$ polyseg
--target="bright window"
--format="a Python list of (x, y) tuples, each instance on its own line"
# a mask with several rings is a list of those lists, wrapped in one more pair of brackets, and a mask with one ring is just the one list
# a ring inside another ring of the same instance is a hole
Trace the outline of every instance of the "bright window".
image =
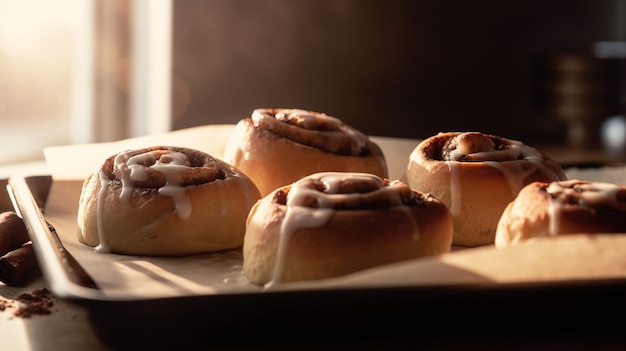
[(170, 72), (171, 0), (55, 0), (0, 0), (0, 149), (5, 151), (0, 156), (0, 165), (43, 159), (43, 147), (63, 144), (97, 142), (168, 131), (170, 127)]

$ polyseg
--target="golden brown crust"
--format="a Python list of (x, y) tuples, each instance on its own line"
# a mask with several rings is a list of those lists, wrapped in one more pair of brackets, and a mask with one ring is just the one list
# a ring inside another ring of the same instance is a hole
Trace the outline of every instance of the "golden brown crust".
[[(338, 174), (344, 179), (354, 179), (354, 173), (318, 173), (305, 178), (296, 183), (282, 187), (267, 195), (250, 211), (244, 245), (244, 273), (253, 283), (260, 284), (318, 279), (339, 276), (379, 265), (449, 252), (451, 248), (452, 232), (452, 221), (448, 210), (440, 201), (429, 195), (410, 190), (405, 184), (396, 181), (392, 186), (386, 178), (377, 190), (349, 186), (338, 194), (331, 194), (333, 205), (328, 205), (327, 190), (315, 190), (302, 197), (300, 191), (292, 189), (295, 184), (300, 185), (310, 179), (325, 179), (322, 183), (332, 183), (330, 179)], [(303, 203), (298, 206), (292, 204), (293, 197), (298, 197)], [(317, 206), (333, 206), (331, 208), (316, 208)], [(311, 200), (318, 193), (316, 201)], [(322, 216), (326, 219), (317, 222)]]
[(84, 181), (79, 203), (78, 218), (79, 231), (78, 238), (81, 243), (94, 247), (99, 251), (123, 254), (170, 256), (186, 255), (242, 247), (245, 230), (245, 221), (250, 208), (260, 197), (258, 190), (251, 180), (233, 167), (202, 152), (184, 148), (160, 146), (156, 147), (122, 152), (107, 159), (101, 168), (93, 173)]
[[(362, 172), (370, 173), (383, 177), (388, 177), (388, 170), (381, 148), (363, 134), (329, 116), (315, 112), (284, 109), (260, 109), (255, 111), (256, 118), (246, 118), (239, 121), (229, 138), (225, 149), (224, 160), (232, 164), (251, 178), (264, 196), (281, 186), (287, 185), (303, 177), (314, 173), (327, 171)], [(307, 123), (279, 120), (280, 113), (290, 116), (306, 117)]]
[(558, 182), (533, 182), (522, 189), (514, 200), (509, 203), (503, 213), (498, 223), (495, 241), (495, 246), (502, 247), (512, 245), (534, 238), (569, 234), (600, 233), (626, 233), (626, 186), (572, 179)]
[[(565, 179), (565, 175), (560, 165), (538, 151), (519, 142), (496, 136), (474, 132), (470, 133), (448, 132), (429, 137), (417, 145), (411, 156), (403, 177), (404, 181), (414, 189), (432, 194), (448, 206), (454, 219), (454, 245), (470, 247), (493, 244), (495, 239), (495, 230), (499, 219), (506, 205), (512, 201), (523, 186), (534, 181), (548, 181)], [(445, 148), (450, 145), (450, 139), (468, 135), (472, 137), (479, 137), (481, 142), (476, 142), (451, 150)]]

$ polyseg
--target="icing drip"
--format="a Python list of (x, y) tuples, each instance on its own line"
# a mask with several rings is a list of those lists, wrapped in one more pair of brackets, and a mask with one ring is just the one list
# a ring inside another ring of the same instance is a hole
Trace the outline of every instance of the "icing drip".
[(120, 171), (122, 186), (122, 190), (120, 195), (121, 203), (125, 206), (130, 203), (130, 199), (135, 188), (135, 182), (144, 181), (149, 178), (148, 168), (151, 168), (165, 176), (165, 184), (158, 189), (159, 194), (172, 198), (179, 218), (184, 219), (188, 218), (191, 213), (191, 206), (186, 195), (186, 187), (181, 186), (182, 174), (190, 169), (186, 155), (180, 152), (170, 151), (166, 154), (157, 151), (153, 151), (129, 156), (129, 152), (123, 152), (116, 156), (114, 161), (115, 165)]
[[(386, 181), (372, 174), (323, 172), (306, 177), (292, 184), (286, 199), (286, 212), (281, 224), (276, 263), (274, 268), (273, 277), (265, 286), (269, 287), (278, 282), (276, 278), (282, 276), (284, 268), (285, 252), (290, 237), (300, 229), (322, 227), (329, 221), (336, 211), (343, 210), (354, 210), (368, 208), (385, 208), (402, 211), (412, 218), (410, 205), (419, 203), (425, 199), (416, 199), (413, 192), (404, 183), (397, 181)], [(413, 220), (414, 226), (411, 234), (414, 241), (419, 240), (419, 229), (417, 223)]]
[[(181, 186), (182, 174), (190, 169), (187, 156), (181, 152), (171, 151), (163, 154), (162, 150), (136, 154), (131, 150), (117, 154), (114, 159), (114, 167), (118, 170), (121, 183), (120, 203), (123, 208), (128, 208), (137, 182), (146, 181), (150, 176), (148, 169), (151, 168), (165, 176), (165, 184), (158, 189), (159, 194), (172, 198), (176, 213), (180, 219), (188, 219), (191, 213), (191, 205), (186, 195), (186, 187)], [(100, 173), (101, 187), (98, 202), (98, 226), (99, 244), (96, 248), (96, 252), (110, 252), (111, 243), (107, 242), (102, 222), (104, 207), (104, 201), (110, 182), (102, 170)]]
[(105, 233), (102, 219), (105, 206), (104, 205), (105, 198), (108, 191), (109, 181), (104, 172), (105, 171), (99, 170), (100, 187), (97, 202), (97, 226), (99, 239), (99, 243), (94, 250), (97, 252), (101, 252), (106, 253), (110, 252), (110, 244), (112, 244), (105, 239), (104, 233)]
[(526, 179), (538, 170), (550, 178), (555, 180), (562, 179), (562, 176), (546, 165), (543, 155), (537, 150), (518, 141), (501, 138), (496, 138), (476, 132), (462, 133), (449, 140), (443, 148), (441, 158), (447, 165), (450, 172), (450, 182), (451, 198), (450, 211), (453, 216), (459, 216), (460, 210), (461, 197), (460, 168), (459, 162), (479, 162), (499, 170), (504, 176), (510, 188), (512, 194), (516, 195), (526, 183)]
[(450, 176), (450, 190), (451, 194), (450, 201), (450, 208), (449, 208), (451, 215), (456, 216), (460, 215), (461, 199), (461, 189), (460, 172), (459, 168), (460, 166), (458, 161), (446, 161), (449, 170)]
[[(254, 192), (244, 179), (244, 175), (238, 172), (234, 167), (211, 158), (207, 155), (201, 160), (206, 164), (196, 165), (198, 161), (191, 160), (189, 155), (183, 152), (165, 148), (159, 148), (145, 151), (130, 150), (117, 154), (113, 159), (113, 169), (121, 184), (119, 197), (122, 210), (130, 209), (131, 199), (137, 188), (145, 185), (145, 189), (156, 189), (158, 194), (172, 199), (175, 213), (179, 219), (184, 220), (190, 218), (193, 208), (186, 192), (197, 185), (215, 181), (216, 186), (221, 186), (220, 179), (230, 179), (238, 182), (240, 187), (250, 202)], [(96, 252), (110, 252), (111, 242), (106, 241), (107, 237), (111, 238), (115, 235), (107, 235), (102, 220), (105, 207), (104, 202), (109, 189), (112, 185), (112, 181), (102, 168), (99, 172), (100, 188), (97, 203), (97, 224), (99, 240), (99, 244), (96, 248)], [(219, 196), (225, 196), (226, 191), (218, 191)], [(161, 177), (162, 181), (149, 179), (152, 177)], [(189, 180), (189, 175), (198, 177), (196, 180)], [(219, 201), (226, 202), (228, 198), (223, 198)], [(222, 214), (226, 215), (224, 206)], [(201, 167), (202, 171), (198, 171)]]
[(621, 187), (615, 184), (608, 183), (574, 180), (551, 182), (545, 191), (551, 196), (549, 212), (550, 218), (550, 235), (558, 235), (560, 232), (560, 220), (563, 209), (567, 205), (574, 205), (586, 208), (609, 208), (626, 213), (626, 191)]

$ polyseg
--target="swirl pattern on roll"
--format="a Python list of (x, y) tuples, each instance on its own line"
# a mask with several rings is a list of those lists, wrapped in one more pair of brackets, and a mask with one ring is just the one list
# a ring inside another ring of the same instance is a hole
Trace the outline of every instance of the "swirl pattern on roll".
[[(452, 178), (456, 182), (456, 174), (461, 163), (480, 163), (498, 170), (504, 175), (511, 189), (512, 195), (516, 195), (527, 182), (528, 177), (537, 172), (552, 180), (562, 180), (566, 178), (565, 174), (560, 166), (548, 158), (538, 150), (519, 141), (477, 132), (467, 132), (463, 133), (440, 133), (431, 146), (422, 150), (415, 150), (415, 152), (424, 151), (424, 157), (428, 159), (444, 161), (452, 174)], [(453, 214), (458, 214), (461, 194), (459, 184), (452, 183), (452, 187), (456, 189), (450, 209)], [(411, 155), (411, 159), (416, 159), (417, 155)]]
[(521, 142), (500, 137), (476, 132), (461, 133), (448, 139), (445, 143), (441, 151), (441, 159), (447, 161), (471, 162), (496, 161), (531, 160), (543, 158), (540, 152), (533, 148), (526, 145)]
[(562, 211), (568, 206), (574, 206), (584, 208), (595, 213), (603, 213), (608, 216), (609, 212), (619, 216), (626, 216), (626, 187), (604, 182), (595, 182), (580, 180), (568, 180), (570, 181), (553, 182), (549, 184), (546, 190), (552, 200), (550, 210), (552, 222), (550, 234), (555, 235), (560, 233), (558, 219)]
[[(152, 192), (172, 198), (176, 206), (176, 213), (182, 219), (188, 218), (191, 211), (190, 205), (185, 195), (186, 187), (205, 183), (226, 178), (226, 168), (214, 158), (204, 153), (194, 150), (172, 147), (153, 147), (145, 149), (125, 151), (109, 158), (103, 166), (100, 175), (102, 183), (102, 191), (106, 191), (108, 187), (107, 182), (119, 183), (122, 189), (120, 197), (122, 205), (129, 205), (135, 189), (142, 189), (143, 197)], [(231, 171), (229, 175), (235, 175)]]
[(304, 178), (294, 184), (290, 189), (288, 198), (278, 202), (291, 208), (298, 207), (307, 207), (313, 209), (327, 209), (340, 210), (382, 208), (407, 205), (418, 205), (424, 202), (429, 195), (416, 193), (405, 184), (399, 181), (393, 181), (368, 174), (359, 174), (355, 173), (348, 176), (342, 173), (327, 172)]
[(339, 119), (323, 113), (298, 109), (264, 108), (254, 110), (251, 117), (242, 119), (236, 126), (225, 147), (224, 160), (232, 164), (251, 177), (257, 185), (263, 196), (281, 186), (287, 185), (305, 176), (320, 172), (359, 172), (370, 173), (383, 177), (388, 177), (387, 165), (382, 149), (365, 134), (344, 123)]
[(561, 181), (549, 182), (534, 182), (525, 187), (519, 194), (516, 199), (507, 206), (498, 224), (496, 236), (496, 246), (506, 246), (537, 237), (552, 237), (566, 234), (607, 233), (626, 233), (626, 186), (609, 183), (575, 179)]
[[(334, 172), (322, 172), (305, 177), (266, 196), (250, 214), (244, 249), (244, 271), (256, 283), (272, 285), (277, 282), (313, 279), (340, 275), (376, 265), (449, 251), (452, 237), (452, 223), (450, 215), (444, 205), (430, 195), (412, 190), (404, 183), (364, 173)], [(433, 221), (429, 226), (421, 221)], [(375, 248), (378, 252), (374, 255), (370, 250)], [(307, 261), (306, 256), (316, 257)], [(342, 247), (341, 253), (333, 253)], [(268, 262), (268, 256), (275, 257)], [(318, 266), (327, 268), (309, 268)], [(258, 257), (264, 262), (260, 264)]]
[(313, 147), (329, 153), (350, 156), (363, 156), (368, 155), (375, 151), (368, 147), (369, 139), (366, 135), (348, 126), (338, 119), (323, 113), (298, 109), (257, 109), (253, 111), (252, 118), (256, 126), (263, 128), (283, 137), (288, 138), (301, 144)]
[(455, 231), (454, 244), (460, 246), (476, 246), (493, 244), (498, 220), (507, 204), (512, 201), (524, 186), (534, 181), (554, 181), (567, 179), (565, 173), (559, 164), (538, 150), (519, 141), (479, 132), (447, 132), (434, 135), (420, 142), (411, 154), (403, 178), (410, 186), (421, 191), (430, 192), (446, 204), (455, 220)]
[(124, 151), (107, 158), (99, 170), (86, 179), (83, 185), (78, 213), (81, 242), (96, 247), (96, 251), (164, 255), (177, 255), (218, 250), (241, 246), (245, 229), (245, 218), (249, 209), (260, 197), (258, 190), (251, 180), (231, 165), (203, 152), (189, 148), (166, 146), (157, 146), (148, 148)]

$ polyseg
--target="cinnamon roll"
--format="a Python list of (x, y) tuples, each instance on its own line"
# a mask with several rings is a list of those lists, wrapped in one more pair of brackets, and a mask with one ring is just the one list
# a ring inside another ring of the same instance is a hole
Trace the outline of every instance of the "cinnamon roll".
[(345, 124), (337, 118), (321, 113), (296, 109), (273, 109), (255, 109), (251, 117), (243, 119), (238, 122), (225, 147), (224, 160), (232, 164), (250, 177), (255, 183), (263, 196), (282, 186), (290, 184), (303, 177), (314, 173), (327, 171), (371, 173), (381, 177), (388, 177), (388, 171), (386, 161), (380, 147), (361, 132)]
[(166, 256), (187, 255), (242, 247), (246, 220), (249, 210), (260, 197), (260, 193), (252, 181), (234, 167), (203, 152), (180, 147), (157, 146), (149, 148), (124, 151), (105, 160), (101, 167), (84, 180), (80, 197), (78, 213), (79, 241), (86, 245), (95, 247), (97, 252), (141, 255)]
[(339, 276), (379, 265), (449, 252), (451, 248), (452, 232), (452, 219), (445, 205), (431, 195), (412, 190), (406, 184), (365, 173), (339, 172), (321, 172), (303, 178), (294, 183), (279, 188), (262, 198), (250, 211), (243, 248), (243, 273), (251, 282), (261, 285), (307, 280), (312, 280)]
[(411, 187), (420, 191), (430, 193), (447, 205), (454, 219), (454, 234), (453, 245), (469, 247), (494, 244), (497, 223), (504, 209), (525, 185), (535, 181), (554, 181), (566, 179), (565, 173), (559, 164), (539, 151), (519, 141), (477, 132), (446, 132), (432, 136), (419, 143), (412, 153), (402, 179)]
[(609, 183), (588, 181), (574, 179), (565, 181), (547, 182), (533, 182), (522, 189), (514, 200), (505, 209), (498, 223), (495, 240), (495, 246), (500, 247), (512, 245), (537, 237), (547, 237), (568, 234), (603, 233), (626, 233), (626, 186)]

